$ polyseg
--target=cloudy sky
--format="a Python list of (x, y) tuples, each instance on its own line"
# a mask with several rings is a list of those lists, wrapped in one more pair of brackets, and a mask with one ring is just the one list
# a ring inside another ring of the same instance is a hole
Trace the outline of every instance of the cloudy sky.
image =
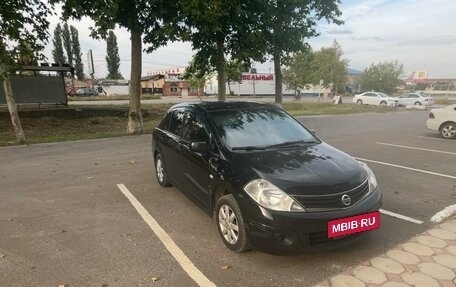
[[(340, 43), (351, 68), (362, 70), (372, 63), (396, 60), (404, 65), (404, 77), (415, 71), (428, 71), (428, 78), (456, 78), (456, 0), (377, 0), (366, 1), (354, 0), (342, 0), (341, 9), (343, 13), (342, 18), (346, 24), (339, 26), (322, 22), (316, 27), (321, 36), (307, 40), (314, 50), (330, 46), (334, 38)], [(150, 71), (186, 66), (193, 54), (191, 43), (169, 43), (167, 47), (160, 48), (153, 53), (143, 55), (143, 75)], [(86, 54), (89, 49), (93, 50), (95, 74), (98, 79), (107, 75), (105, 58), (106, 52), (106, 42), (92, 39), (89, 35), (89, 28), (92, 24), (91, 20), (86, 19), (81, 22), (69, 22), (78, 28), (81, 47), (83, 54), (83, 61), (86, 61)], [(118, 40), (121, 63), (121, 72), (125, 77), (129, 77), (130, 67), (130, 46), (129, 33), (123, 29), (115, 29)], [(258, 72), (265, 72), (274, 71), (271, 63), (256, 64)], [(51, 32), (60, 20), (57, 16), (51, 19)], [(45, 53), (51, 59), (52, 43), (46, 49)]]

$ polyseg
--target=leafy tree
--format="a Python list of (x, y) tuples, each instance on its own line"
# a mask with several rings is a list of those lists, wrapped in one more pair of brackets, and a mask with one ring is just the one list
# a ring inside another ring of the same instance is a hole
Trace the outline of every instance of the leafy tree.
[(85, 79), (83, 68), (82, 55), (79, 40), (78, 31), (74, 26), (70, 26), (70, 32), (72, 41), (72, 52), (74, 56), (75, 66), (75, 72), (78, 80), (82, 80), (81, 81)]
[(257, 11), (260, 7), (261, 0), (241, 1), (243, 0), (181, 0), (182, 14), (187, 32), (182, 38), (191, 42), (196, 53), (194, 57), (195, 65), (201, 69), (206, 73), (216, 70), (218, 75), (218, 100), (224, 101), (226, 97), (226, 57), (234, 61), (236, 60), (241, 61), (249, 65), (251, 60), (257, 60), (261, 59), (263, 55), (261, 49), (257, 49), (264, 42), (256, 24), (259, 20)]
[(392, 62), (386, 62), (375, 64), (371, 64), (370, 67), (365, 69), (361, 75), (359, 82), (362, 90), (367, 91), (371, 90), (383, 92), (389, 94), (393, 93), (397, 90), (397, 86), (400, 85), (401, 81), (399, 78), (403, 72), (403, 65), (398, 63), (396, 60)]
[(63, 26), (62, 36), (63, 42), (63, 46), (65, 49), (68, 60), (68, 64), (71, 66), (73, 66), (74, 56), (72, 47), (73, 47), (72, 39), (71, 36), (70, 29), (67, 22), (65, 22)]
[(346, 67), (347, 69), (348, 60), (342, 58), (343, 52), (341, 47), (335, 39), (332, 46), (328, 48), (323, 48), (319, 51), (315, 52), (313, 62), (314, 75), (313, 76), (313, 83), (317, 85), (321, 78), (327, 88), (332, 83), (335, 92), (345, 90), (345, 85), (347, 76)]
[(271, 56), (274, 63), (276, 104), (281, 105), (282, 101), (282, 65), (288, 63), (294, 53), (302, 51), (306, 48), (305, 39), (319, 35), (315, 29), (317, 22), (322, 19), (338, 24), (342, 24), (342, 21), (337, 18), (342, 14), (338, 7), (340, 0), (310, 0), (306, 1), (286, 0), (267, 0), (261, 2), (263, 6), (259, 11), (261, 15), (261, 19), (258, 23), (262, 28), (262, 32), (267, 44), (259, 47), (264, 48), (267, 54)]
[(119, 70), (120, 66), (120, 62), (119, 51), (117, 43), (117, 39), (113, 31), (111, 31), (113, 30), (109, 31), (108, 36), (106, 40), (107, 44), (107, 54), (106, 58), (108, 73), (107, 78), (110, 79), (123, 79), (123, 78)]
[(229, 61), (227, 62), (226, 71), (226, 78), (229, 90), (229, 94), (233, 93), (232, 92), (231, 87), (231, 83), (240, 83), (242, 80), (242, 72), (244, 69), (244, 65), (241, 61), (235, 60), (233, 61)]
[(64, 51), (62, 41), (62, 28), (60, 24), (57, 24), (56, 28), (54, 30), (54, 36), (52, 41), (53, 43), (53, 48), (52, 53), (53, 59), (55, 63), (62, 64), (67, 63), (66, 56), (65, 58)]
[(25, 47), (29, 51), (27, 56), (37, 60), (44, 59), (44, 55), (41, 53), (48, 38), (48, 33), (49, 23), (47, 19), (52, 15), (51, 8), (46, 2), (40, 0), (30, 0), (26, 1), (16, 0), (8, 0), (4, 1), (0, 1), (0, 81), (3, 80), (3, 86), (8, 107), (17, 142), (22, 144), (26, 141), (14, 99), (9, 74), (18, 67), (21, 55), (19, 51)]
[(289, 89), (293, 89), (296, 93), (298, 89), (304, 89), (310, 86), (314, 82), (313, 59), (313, 51), (305, 49), (305, 50), (294, 54), (293, 57), (289, 63), (288, 67), (284, 70), (283, 75), (284, 81)]
[(126, 1), (124, 0), (110, 0), (108, 6), (106, 1), (102, 0), (80, 0), (76, 1), (54, 0), (50, 0), (56, 2), (63, 2), (63, 7), (64, 15), (76, 19), (80, 19), (84, 16), (90, 17), (96, 23), (92, 30), (92, 36), (99, 38), (106, 38), (108, 31), (113, 29), (117, 26), (125, 28), (130, 32), (131, 38), (131, 69), (129, 93), (130, 97), (129, 118), (127, 128), (127, 133), (133, 134), (143, 132), (143, 125), (142, 116), (140, 108), (140, 94), (141, 90), (140, 85), (142, 66), (142, 46), (143, 42), (149, 45), (146, 51), (151, 52), (157, 48), (165, 44), (170, 40), (175, 40), (180, 23), (177, 18), (179, 1), (137, 0)]

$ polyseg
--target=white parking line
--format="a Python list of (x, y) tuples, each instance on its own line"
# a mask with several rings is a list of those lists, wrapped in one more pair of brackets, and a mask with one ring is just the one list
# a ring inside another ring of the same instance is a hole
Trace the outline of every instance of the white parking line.
[(410, 222), (418, 224), (422, 224), (424, 222), (420, 220), (419, 220), (406, 216), (392, 212), (383, 209), (379, 209), (380, 213), (387, 215)]
[(388, 166), (409, 170), (423, 173), (433, 175), (444, 177), (452, 179), (456, 179), (456, 176), (443, 174), (429, 171), (417, 169), (399, 165), (388, 163), (372, 160), (355, 157), (354, 158), (361, 161), (363, 161), (370, 162)]
[(155, 220), (141, 204), (131, 193), (125, 186), (124, 184), (117, 184), (117, 186), (120, 190), (127, 198), (133, 206), (143, 219), (157, 236), (167, 249), (180, 265), (183, 269), (199, 286), (210, 287), (215, 287), (216, 285), (205, 276), (189, 259), (183, 252), (160, 226)]
[(456, 155), (456, 153), (452, 152), (442, 151), (430, 149), (421, 148), (408, 146), (399, 145), (387, 143), (380, 142), (376, 142), (377, 144), (382, 145), (397, 147), (402, 148), (417, 150), (433, 152), (438, 153), (448, 154), (452, 155)]
[(447, 207), (441, 211), (435, 214), (431, 219), (432, 222), (436, 222), (438, 223), (451, 216), (454, 214), (456, 214), (456, 204), (455, 204)]

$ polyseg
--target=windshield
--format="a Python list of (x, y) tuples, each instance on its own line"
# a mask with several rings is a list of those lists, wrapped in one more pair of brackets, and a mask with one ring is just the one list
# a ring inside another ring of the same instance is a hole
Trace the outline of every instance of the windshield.
[(286, 113), (278, 109), (268, 108), (264, 109), (234, 110), (226, 110), (210, 112), (219, 133), (229, 148), (236, 150), (244, 148), (253, 150), (256, 147), (267, 147), (289, 143), (292, 144), (297, 144), (301, 142), (317, 142), (316, 138), (296, 121)]

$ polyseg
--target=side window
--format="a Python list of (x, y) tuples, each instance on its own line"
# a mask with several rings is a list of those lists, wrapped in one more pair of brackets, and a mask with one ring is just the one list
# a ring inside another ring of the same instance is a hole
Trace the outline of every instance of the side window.
[(172, 111), (171, 115), (169, 117), (169, 126), (168, 131), (176, 135), (180, 135), (181, 133), (184, 121), (184, 115), (185, 115), (183, 110), (174, 110), (176, 111)]
[(199, 142), (204, 141), (209, 141), (209, 137), (205, 129), (203, 124), (192, 112), (188, 112), (187, 115), (183, 133), (183, 138), (189, 141), (195, 141)]

